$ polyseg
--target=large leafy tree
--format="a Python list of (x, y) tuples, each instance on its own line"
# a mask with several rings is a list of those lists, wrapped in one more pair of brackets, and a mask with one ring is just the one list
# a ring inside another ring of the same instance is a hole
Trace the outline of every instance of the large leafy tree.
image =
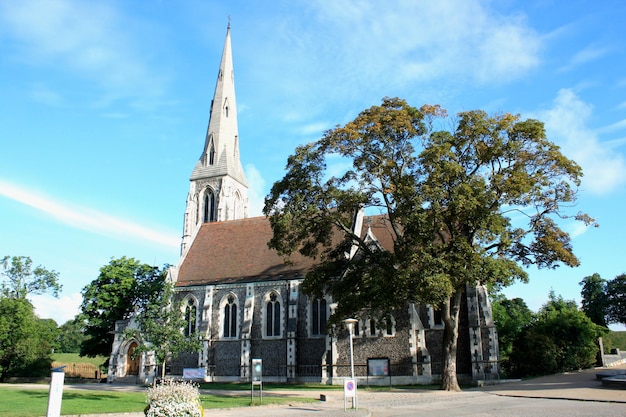
[(84, 332), (84, 323), (77, 318), (66, 322), (59, 327), (59, 337), (58, 335), (59, 352), (66, 353), (79, 353), (82, 342), (86, 339)]
[[(125, 336), (137, 340), (139, 345), (133, 353), (138, 354), (146, 352), (154, 352), (157, 363), (161, 368), (161, 378), (165, 378), (165, 365), (168, 360), (175, 357), (184, 352), (198, 352), (202, 347), (202, 343), (196, 332), (188, 333), (183, 329), (189, 329), (181, 303), (174, 296), (174, 288), (172, 283), (166, 283), (159, 291), (151, 294), (149, 301), (137, 313), (135, 317), (136, 328), (131, 327), (127, 328)], [(195, 323), (191, 327), (195, 329)]]
[(40, 319), (35, 315), (33, 305), (25, 298), (0, 297), (0, 381), (4, 381), (6, 377), (17, 376), (47, 376), (52, 362), (51, 355), (56, 345), (57, 331), (57, 326), (53, 319)]
[(7, 297), (18, 298), (25, 298), (29, 295), (41, 294), (49, 292), (56, 297), (63, 287), (58, 280), (59, 273), (52, 270), (48, 270), (41, 266), (33, 267), (31, 258), (26, 256), (5, 256), (0, 261), (0, 276), (4, 277), (1, 284), (2, 294)]
[(106, 356), (110, 355), (114, 336), (113, 332), (116, 321), (130, 318), (132, 313), (143, 308), (149, 300), (151, 294), (160, 292), (165, 282), (166, 268), (161, 269), (157, 267), (141, 263), (133, 258), (122, 257), (118, 259), (112, 259), (109, 264), (102, 267), (98, 277), (82, 290), (83, 299), (80, 309), (79, 319), (84, 323), (84, 331), (86, 339), (81, 342), (80, 355), (94, 357), (100, 355)]
[(582, 303), (582, 311), (596, 324), (606, 327), (607, 323), (606, 317), (608, 312), (608, 301), (606, 291), (607, 281), (601, 278), (601, 276), (597, 273), (586, 277), (579, 283), (582, 287), (581, 291)]
[(626, 324), (626, 274), (621, 274), (606, 283), (607, 311), (607, 315), (609, 323), (617, 323)]
[[(553, 267), (561, 263), (575, 267), (579, 262), (573, 253), (569, 235), (559, 227), (558, 221), (572, 217), (588, 224), (594, 221), (583, 213), (571, 215), (564, 210), (575, 202), (582, 171), (578, 165), (564, 156), (554, 144), (548, 140), (542, 123), (506, 113), (491, 116), (480, 110), (460, 113), (451, 121), (442, 107), (425, 105), (418, 109), (397, 98), (385, 98), (381, 105), (364, 110), (351, 122), (327, 131), (319, 141), (298, 147), (288, 159), (285, 177), (274, 184), (265, 202), (264, 213), (269, 216), (274, 233), (269, 245), (285, 256), (296, 251), (319, 260), (317, 267), (305, 277), (304, 290), (311, 294), (329, 293), (339, 304), (332, 319), (336, 321), (356, 314), (363, 309), (383, 314), (408, 302), (429, 303), (441, 310), (444, 325), (442, 389), (459, 390), (456, 374), (456, 355), (460, 309), (466, 285), (491, 284), (508, 285), (515, 279), (528, 280), (522, 266)], [(393, 250), (381, 250), (370, 246), (362, 236), (353, 232), (353, 217), (361, 209), (384, 214), (393, 240)], [(359, 256), (346, 256), (354, 245), (360, 249)]]
[(492, 312), (498, 335), (498, 341), (500, 356), (501, 360), (507, 360), (512, 353), (514, 341), (518, 338), (523, 329), (533, 321), (534, 315), (523, 299), (519, 298), (508, 299), (500, 294), (492, 302)]

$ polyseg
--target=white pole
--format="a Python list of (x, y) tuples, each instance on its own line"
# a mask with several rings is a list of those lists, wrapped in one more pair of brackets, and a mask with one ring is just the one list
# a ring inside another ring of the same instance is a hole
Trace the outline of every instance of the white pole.
[[(359, 321), (353, 318), (349, 318), (344, 320), (344, 321), (348, 328), (349, 332), (350, 363), (351, 378), (354, 382), (355, 386), (355, 390), (354, 395), (352, 398), (352, 407), (358, 409), (358, 404), (356, 396), (356, 383), (354, 369), (353, 341), (354, 326)], [(344, 406), (345, 409), (345, 403)]]
[(51, 373), (51, 381), (49, 390), (49, 394), (47, 412), (46, 417), (60, 417), (62, 399), (64, 379), (64, 374), (63, 367), (53, 369)]
[(349, 333), (350, 333), (349, 337), (350, 355), (351, 378), (352, 379), (354, 379), (355, 375), (354, 374), (354, 368), (353, 347), (353, 327), (354, 326), (350, 325)]

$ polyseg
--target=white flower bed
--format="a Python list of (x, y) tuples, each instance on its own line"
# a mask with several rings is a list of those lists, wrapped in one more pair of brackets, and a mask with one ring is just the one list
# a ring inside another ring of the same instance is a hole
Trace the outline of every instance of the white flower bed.
[(199, 391), (196, 385), (187, 382), (165, 381), (160, 385), (148, 389), (147, 400), (148, 398), (148, 406), (145, 413), (146, 417), (203, 417), (203, 410), (200, 402)]

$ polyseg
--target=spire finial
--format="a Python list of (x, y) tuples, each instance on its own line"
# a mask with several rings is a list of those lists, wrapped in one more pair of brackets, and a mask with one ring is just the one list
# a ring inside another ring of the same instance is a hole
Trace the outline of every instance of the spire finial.
[(227, 29), (230, 29), (231, 23), (231, 17), (232, 16), (228, 15), (228, 25)]

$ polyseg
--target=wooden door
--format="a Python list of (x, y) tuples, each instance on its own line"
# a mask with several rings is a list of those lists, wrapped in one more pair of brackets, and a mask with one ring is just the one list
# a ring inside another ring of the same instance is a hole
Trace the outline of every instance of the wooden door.
[(137, 342), (132, 342), (128, 350), (126, 364), (127, 362), (126, 371), (126, 375), (138, 375), (139, 371), (139, 360), (140, 360), (139, 356), (133, 359), (133, 352), (138, 346)]

